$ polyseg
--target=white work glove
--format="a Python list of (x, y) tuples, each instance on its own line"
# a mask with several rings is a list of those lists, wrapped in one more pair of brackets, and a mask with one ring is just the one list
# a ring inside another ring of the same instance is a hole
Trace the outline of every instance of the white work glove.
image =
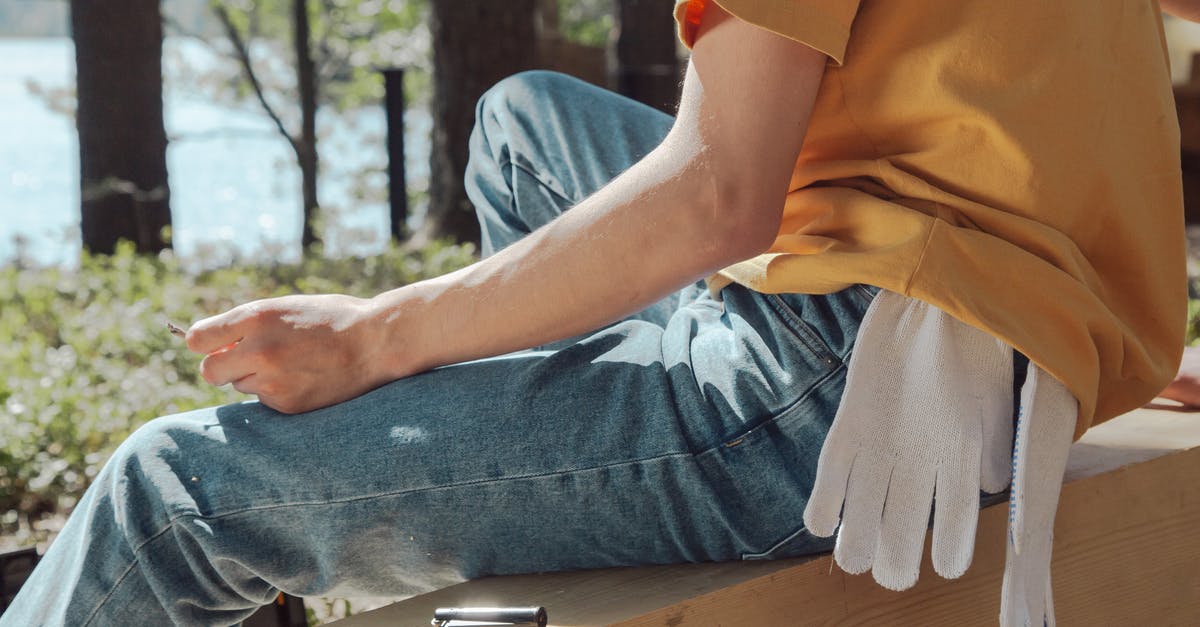
[(834, 556), (841, 569), (857, 574), (871, 569), (875, 580), (887, 589), (904, 590), (917, 581), (931, 508), (935, 509), (932, 554), (934, 569), (945, 578), (961, 577), (971, 562), (980, 503), (978, 491), (999, 492), (1007, 486), (1011, 467), (1012, 409), (1012, 351), (1005, 344), (927, 304), (889, 291), (881, 291), (870, 305), (859, 330), (842, 401), (822, 449), (813, 491), (804, 514), (805, 527), (816, 536), (831, 536), (840, 524)]
[(1015, 446), (1013, 452), (1013, 473), (1005, 572), (1003, 580), (1000, 623), (1004, 627), (1055, 626), (1050, 576), (1051, 552), (1054, 518), (1078, 411), (1078, 402), (1066, 387), (1031, 362), (1022, 390)]

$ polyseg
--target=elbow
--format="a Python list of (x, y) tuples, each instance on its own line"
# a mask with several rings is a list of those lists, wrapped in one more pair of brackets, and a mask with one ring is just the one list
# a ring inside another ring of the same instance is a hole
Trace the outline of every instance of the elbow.
[(694, 141), (676, 140), (674, 132), (664, 144), (662, 155), (679, 172), (670, 185), (683, 187), (687, 201), (675, 206), (686, 207), (685, 212), (689, 245), (703, 256), (705, 265), (717, 269), (759, 255), (771, 248), (779, 232), (792, 172), (791, 166), (750, 159), (734, 151), (720, 151), (708, 149)]
[(713, 216), (715, 227), (712, 232), (723, 234), (719, 244), (722, 263), (729, 264), (756, 256), (768, 251), (777, 237), (781, 223), (786, 191), (781, 189), (776, 194), (765, 191), (779, 186), (764, 184), (760, 181), (746, 182), (751, 179), (741, 179), (741, 181), (715, 181)]

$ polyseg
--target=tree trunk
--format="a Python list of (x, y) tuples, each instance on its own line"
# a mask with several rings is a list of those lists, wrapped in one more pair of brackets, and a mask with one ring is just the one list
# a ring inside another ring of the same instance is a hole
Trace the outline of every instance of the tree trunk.
[(406, 177), (404, 121), (406, 102), (404, 91), (404, 81), (405, 71), (401, 67), (382, 70), (385, 88), (385, 111), (387, 119), (387, 137), (390, 231), (393, 241), (397, 243), (403, 242), (409, 236), (408, 221), (408, 203)]
[(679, 63), (676, 54), (673, 14), (673, 3), (660, 0), (616, 0), (617, 18), (619, 32), (616, 42), (616, 61), (614, 83), (619, 93), (674, 115), (677, 106), (680, 77)]
[(469, 134), (474, 124), (475, 105), (479, 97), (500, 79), (520, 71), (533, 68), (537, 65), (535, 13), (538, 0), (433, 0), (431, 19), (434, 70), (433, 77), (433, 99), (434, 125), (431, 151), (430, 207), (423, 226), (424, 236), (451, 237), (463, 242), (479, 242), (479, 226), (465, 192), (462, 180), (467, 160)]
[(161, 58), (163, 32), (158, 0), (71, 0), (71, 24), (75, 47), (78, 107), (76, 117), (80, 151), (81, 225), (84, 248), (95, 253), (112, 254), (120, 238), (133, 241), (140, 252), (155, 253), (170, 245), (163, 234), (171, 222), (166, 161), (167, 142), (163, 119)]
[(310, 29), (307, 0), (293, 0), (294, 45), (297, 63), (297, 73), (302, 121), (301, 133), (293, 145), (296, 151), (302, 177), (303, 222), (302, 245), (306, 249), (319, 241), (313, 226), (318, 206), (317, 189), (318, 159), (316, 129), (317, 91), (316, 74), (310, 46)]

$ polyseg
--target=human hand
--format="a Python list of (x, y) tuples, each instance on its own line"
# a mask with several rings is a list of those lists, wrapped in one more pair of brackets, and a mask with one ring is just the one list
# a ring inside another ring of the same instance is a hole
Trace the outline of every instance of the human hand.
[(189, 350), (206, 355), (199, 368), (203, 378), (215, 386), (230, 383), (240, 392), (257, 395), (264, 404), (283, 413), (299, 413), (331, 405), (357, 396), (398, 377), (386, 370), (383, 355), (387, 349), (383, 325), (374, 314), (370, 301), (342, 295), (296, 295), (251, 302), (195, 323), (186, 333)]
[(1012, 427), (1012, 350), (1001, 342), (927, 304), (882, 290), (871, 304), (860, 327), (842, 401), (820, 455), (814, 489), (804, 514), (805, 526), (817, 536), (831, 536), (839, 528), (834, 558), (845, 571), (856, 574), (872, 570), (876, 581), (891, 590), (910, 588), (917, 580), (931, 508), (935, 510), (932, 554), (935, 571), (947, 578), (961, 577), (971, 562), (979, 507), (979, 489), (997, 493), (1007, 485), (1010, 471)]
[(1055, 626), (1050, 570), (1054, 520), (1067, 459), (1078, 412), (1078, 402), (1067, 388), (1031, 363), (1022, 391), (1013, 461), (1014, 472), (1010, 500), (1009, 532), (1007, 536), (1006, 565), (1003, 580), (1000, 623), (1003, 627)]

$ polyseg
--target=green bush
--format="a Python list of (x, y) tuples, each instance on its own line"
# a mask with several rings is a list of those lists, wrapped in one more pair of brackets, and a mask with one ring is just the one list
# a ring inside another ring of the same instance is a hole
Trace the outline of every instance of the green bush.
[(137, 255), (127, 244), (111, 256), (83, 256), (79, 269), (0, 267), (0, 336), (10, 340), (0, 345), (0, 534), (28, 542), (33, 523), (71, 508), (113, 449), (136, 428), (156, 416), (244, 399), (232, 390), (212, 387), (198, 378), (199, 357), (185, 350), (180, 341), (165, 330), (166, 319), (185, 324), (253, 299), (285, 294), (334, 292), (366, 296), (461, 267), (473, 260), (473, 247), (438, 244), (414, 252), (393, 248), (380, 255), (362, 259), (326, 259), (312, 254), (296, 265), (249, 265), (189, 273), (170, 252), (156, 257)]
[(1189, 299), (1188, 305), (1187, 324), (1186, 330), (1185, 345), (1190, 346), (1195, 346), (1200, 344), (1200, 299)]

